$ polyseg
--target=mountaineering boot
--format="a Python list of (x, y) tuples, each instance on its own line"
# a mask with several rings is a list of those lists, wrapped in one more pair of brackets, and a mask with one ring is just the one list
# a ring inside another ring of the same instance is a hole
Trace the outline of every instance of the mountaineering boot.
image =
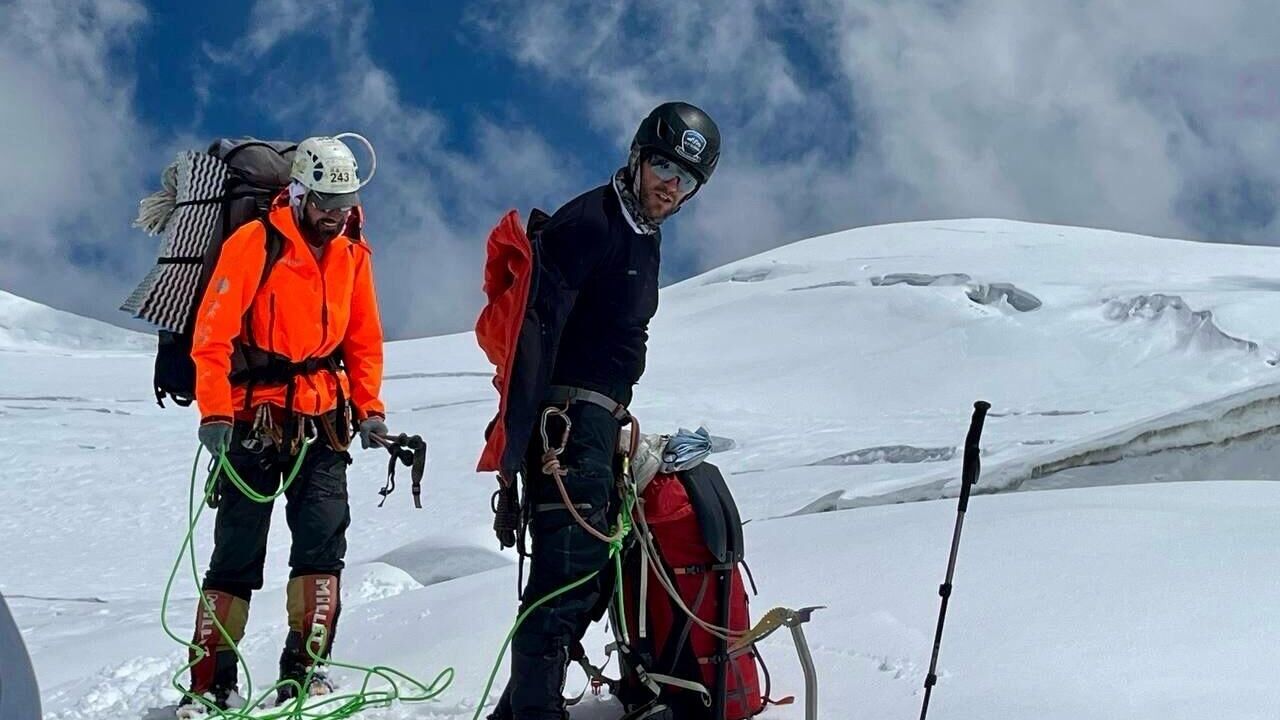
[[(202, 701), (198, 701), (190, 695), (184, 695), (176, 710), (176, 717), (180, 720), (192, 720), (205, 717), (212, 713), (216, 716), (221, 711), (243, 708), (246, 702), (233, 683), (232, 685), (216, 685), (206, 692), (198, 694)], [(236, 661), (234, 653), (227, 653), (231, 658), (233, 668)]]
[(198, 603), (195, 631), (189, 658), (192, 663), (190, 689), (178, 706), (177, 718), (193, 718), (205, 716), (210, 708), (203, 702), (198, 702), (193, 696), (201, 697), (215, 708), (222, 710), (244, 706), (244, 702), (238, 693), (238, 659), (233, 647), (243, 638), (250, 604), (244, 599), (219, 590), (205, 590), (204, 601)]
[(518, 649), (512, 649), (510, 658), (512, 673), (510, 686), (510, 717), (531, 720), (570, 720), (563, 695), (568, 660), (566, 647), (556, 646), (547, 654), (528, 654)]
[(301, 634), (291, 630), (286, 637), (285, 645), (280, 658), (280, 672), (277, 690), (276, 705), (282, 705), (298, 696), (300, 687), (306, 696), (311, 697), (329, 694), (334, 690), (334, 685), (327, 677), (322, 665), (317, 663), (313, 665), (303, 646)]
[(297, 697), (300, 691), (308, 697), (332, 693), (334, 686), (324, 671), (323, 662), (314, 660), (313, 656), (322, 660), (327, 658), (331, 649), (340, 607), (339, 600), (339, 578), (335, 575), (304, 575), (290, 579), (287, 590), (287, 603), (290, 627), (280, 659), (280, 684), (277, 690), (277, 706)]

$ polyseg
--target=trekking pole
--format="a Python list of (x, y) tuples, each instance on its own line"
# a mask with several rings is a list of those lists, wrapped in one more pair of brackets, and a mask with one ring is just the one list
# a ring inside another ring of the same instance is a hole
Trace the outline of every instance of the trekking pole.
[(930, 667), (924, 683), (925, 692), (920, 716), (920, 720), (925, 720), (933, 687), (937, 681), (936, 671), (948, 602), (952, 589), (952, 582), (957, 558), (960, 536), (972, 486), (977, 482), (980, 469), (980, 454), (979, 443), (986, 414), (991, 405), (984, 401), (979, 401), (974, 404), (974, 410), (964, 448), (962, 471), (962, 485), (959, 499), (957, 519), (952, 540), (948, 565), (945, 580), (939, 589), (941, 602)]

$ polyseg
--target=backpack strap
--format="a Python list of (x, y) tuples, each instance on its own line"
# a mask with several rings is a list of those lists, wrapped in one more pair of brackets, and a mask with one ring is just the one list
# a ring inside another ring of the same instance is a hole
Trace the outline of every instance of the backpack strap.
[(266, 256), (262, 273), (259, 280), (258, 288), (264, 285), (275, 264), (279, 261), (282, 256), (284, 248), (284, 238), (282, 234), (267, 217), (261, 219), (266, 229)]
[[(255, 292), (265, 284), (274, 266), (280, 259), (283, 253), (284, 245), (284, 237), (267, 216), (259, 220), (265, 227), (265, 258), (263, 268)], [(245, 370), (250, 365), (246, 353), (258, 350), (259, 347), (254, 338), (251, 323), (244, 322), (244, 331), (246, 342), (240, 347), (236, 348), (235, 352), (240, 354)], [(257, 379), (249, 379), (246, 387), (245, 410), (252, 409), (252, 404), (254, 387), (257, 383)], [(245, 312), (246, 318), (252, 306), (252, 302)], [(237, 373), (233, 361), (233, 376)]]

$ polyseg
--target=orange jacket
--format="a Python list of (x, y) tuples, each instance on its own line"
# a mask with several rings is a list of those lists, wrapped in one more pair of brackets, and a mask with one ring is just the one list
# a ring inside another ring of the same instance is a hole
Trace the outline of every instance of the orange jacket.
[[(505, 215), (488, 237), (483, 288), (489, 302), (482, 311), (475, 327), (477, 342), (495, 368), (494, 384), (499, 393), (499, 410), (486, 436), (486, 443), (476, 471), (500, 471), (504, 465), (510, 466), (514, 462), (508, 458), (506, 414), (516, 357), (516, 348), (526, 311), (534, 267), (533, 249), (516, 211), (512, 210)], [(517, 458), (523, 455), (523, 447), (511, 449)]]
[[(257, 287), (266, 261), (266, 228), (260, 220), (247, 223), (226, 239), (196, 316), (191, 355), (196, 368), (196, 397), (203, 423), (245, 415), (246, 388), (230, 385), (232, 344), (246, 329), (258, 348), (289, 358), (293, 362), (326, 357), (341, 349), (346, 373), (321, 370), (297, 377), (293, 410), (304, 415), (320, 415), (337, 407), (338, 389), (355, 404), (357, 420), (386, 413), (379, 396), (383, 370), (383, 339), (373, 280), (370, 250), (366, 242), (341, 235), (330, 241), (319, 263), (297, 228), (285, 194), (281, 194), (267, 217), (284, 239), (283, 252), (263, 284)], [(252, 404), (268, 403), (283, 408), (286, 401), (286, 385), (259, 385), (253, 388)]]

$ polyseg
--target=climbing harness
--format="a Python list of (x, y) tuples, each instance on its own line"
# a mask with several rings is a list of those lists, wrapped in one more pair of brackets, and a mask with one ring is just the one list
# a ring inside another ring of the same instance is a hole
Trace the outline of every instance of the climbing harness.
[[(624, 526), (619, 524), (611, 535), (601, 533), (582, 517), (578, 505), (572, 501), (564, 484), (568, 471), (560, 465), (559, 456), (565, 451), (573, 423), (567, 416), (567, 404), (564, 409), (554, 406), (547, 407), (541, 415), (540, 430), (544, 451), (541, 457), (542, 465), (541, 470), (544, 475), (553, 478), (563, 504), (578, 525), (593, 537), (607, 544), (620, 543), (624, 536)], [(565, 426), (559, 445), (552, 446), (549, 439), (548, 422), (553, 417), (559, 417)], [(632, 437), (638, 437), (639, 429), (639, 422), (632, 416), (630, 423)], [(620, 473), (618, 477), (617, 488), (621, 494), (626, 491), (624, 477)], [(560, 505), (555, 505), (553, 509), (560, 509)]]

